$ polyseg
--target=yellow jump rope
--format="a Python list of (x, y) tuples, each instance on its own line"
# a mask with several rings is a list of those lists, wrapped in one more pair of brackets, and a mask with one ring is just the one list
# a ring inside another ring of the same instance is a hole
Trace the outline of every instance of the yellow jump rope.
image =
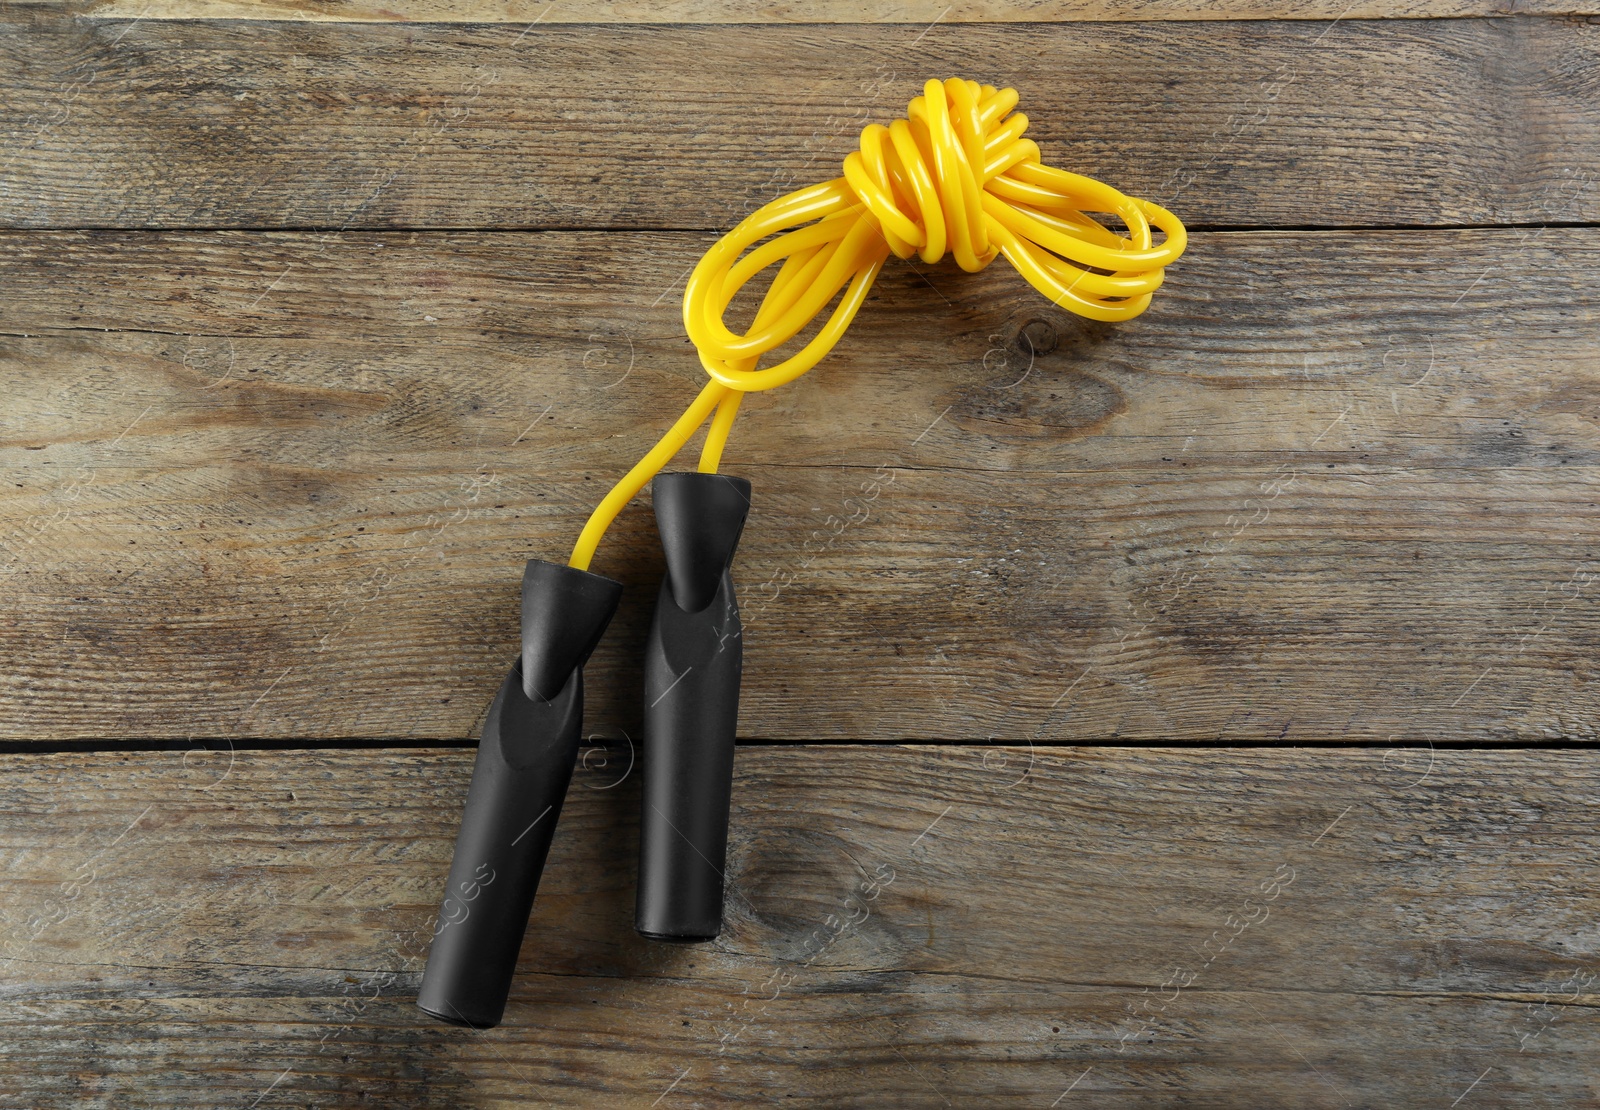
[[(1151, 202), (1129, 197), (1096, 180), (1043, 165), (1038, 145), (1023, 136), (1029, 123), (1016, 92), (955, 78), (927, 83), (902, 120), (864, 129), (859, 149), (846, 157), (841, 178), (793, 192), (760, 208), (717, 242), (696, 265), (685, 291), (682, 319), (711, 380), (654, 447), (620, 480), (593, 511), (572, 551), (569, 566), (587, 570), (602, 537), (621, 510), (672, 458), (709, 416), (712, 420), (697, 469), (715, 474), (743, 395), (784, 385), (809, 371), (841, 340), (889, 255), (936, 264), (949, 251), (963, 270), (976, 273), (1002, 253), (1028, 282), (1059, 307), (1098, 321), (1124, 321), (1142, 313), (1163, 281), (1163, 270), (1186, 249), (1186, 229), (1172, 213)], [(722, 322), (730, 302), (754, 277), (781, 261), (748, 332), (735, 335)], [(822, 328), (798, 352), (774, 366), (757, 370), (761, 358), (802, 332), (847, 285), (846, 292)], [(1085, 213), (1115, 214), (1128, 230), (1121, 236)], [(1164, 242), (1154, 244), (1152, 229), (1166, 233)]]
[[(935, 263), (950, 251), (963, 269), (975, 273), (1001, 254), (1052, 303), (1090, 319), (1121, 322), (1142, 313), (1187, 242), (1183, 225), (1167, 210), (1088, 178), (1044, 166), (1014, 91), (955, 79), (928, 82), (902, 121), (867, 127), (836, 180), (796, 191), (762, 207), (717, 242), (693, 269), (684, 295), (683, 323), (711, 380), (653, 448), (611, 489), (587, 521), (566, 566), (530, 559), (523, 574), (521, 654), (487, 715), (418, 1005), (441, 1020), (484, 1028), (500, 1022), (540, 876), (577, 756), (582, 720), (582, 668), (617, 608), (622, 585), (588, 570), (605, 530), (652, 478), (653, 500), (666, 567), (644, 653), (643, 785), (635, 930), (649, 939), (678, 942), (709, 941), (720, 932), (743, 636), (730, 570), (750, 502), (750, 482), (716, 472), (743, 395), (788, 383), (814, 367), (842, 338), (889, 255)], [(735, 335), (723, 322), (730, 303), (750, 281), (778, 265), (747, 333)], [(697, 473), (659, 473), (707, 419), (710, 423)], [(760, 361), (807, 330), (838, 296), (830, 315), (794, 354), (763, 370)], [(1125, 230), (1121, 235), (1085, 213), (1113, 214)]]

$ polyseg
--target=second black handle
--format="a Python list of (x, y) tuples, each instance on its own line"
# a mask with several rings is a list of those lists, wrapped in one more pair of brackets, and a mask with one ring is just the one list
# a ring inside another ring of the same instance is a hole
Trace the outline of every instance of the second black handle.
[(749, 482), (723, 474), (662, 474), (654, 480), (654, 501), (668, 569), (659, 592), (644, 661), (644, 778), (636, 930), (649, 939), (686, 943), (713, 940), (721, 931), (732, 776), (742, 664), (742, 630), (729, 567), (749, 508)]

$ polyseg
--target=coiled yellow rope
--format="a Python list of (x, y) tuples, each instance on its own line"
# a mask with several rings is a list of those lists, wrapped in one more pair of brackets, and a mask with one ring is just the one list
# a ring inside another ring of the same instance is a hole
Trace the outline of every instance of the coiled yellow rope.
[[(844, 177), (793, 192), (760, 208), (716, 243), (696, 265), (684, 293), (684, 323), (711, 380), (673, 426), (597, 506), (577, 541), (569, 565), (587, 570), (601, 537), (621, 510), (711, 416), (698, 470), (715, 473), (743, 394), (783, 385), (810, 370), (836, 345), (856, 314), (889, 254), (935, 263), (949, 250), (963, 269), (975, 273), (1001, 254), (1054, 305), (1102, 322), (1128, 320), (1144, 311), (1162, 280), (1163, 267), (1178, 259), (1186, 245), (1186, 229), (1169, 211), (1092, 179), (1044, 166), (1036, 143), (1022, 137), (1028, 124), (1015, 91), (952, 79), (928, 82), (902, 121), (865, 128), (859, 148), (844, 159)], [(749, 329), (743, 336), (729, 331), (722, 319), (733, 298), (756, 275), (781, 262)], [(756, 369), (761, 358), (801, 333), (843, 288), (845, 293), (820, 330), (794, 355), (767, 369)], [(1118, 234), (1084, 213), (1113, 213), (1127, 229)], [(1166, 234), (1158, 246), (1152, 227)]]

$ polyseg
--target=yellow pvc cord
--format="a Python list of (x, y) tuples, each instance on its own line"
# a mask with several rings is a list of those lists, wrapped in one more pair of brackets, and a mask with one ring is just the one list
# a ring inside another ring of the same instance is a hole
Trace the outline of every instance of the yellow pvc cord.
[[(1061, 308), (1098, 321), (1124, 321), (1142, 313), (1163, 281), (1163, 270), (1186, 249), (1186, 229), (1171, 212), (1092, 179), (1044, 166), (1036, 143), (1022, 137), (1028, 125), (1016, 91), (954, 79), (928, 82), (903, 119), (863, 130), (859, 150), (845, 157), (842, 177), (788, 194), (758, 209), (710, 248), (693, 270), (684, 295), (682, 319), (710, 381), (674, 425), (598, 504), (575, 545), (569, 565), (587, 571), (603, 534), (627, 503), (666, 465), (701, 425), (711, 418), (699, 465), (700, 472), (716, 473), (743, 394), (782, 386), (809, 371), (841, 340), (889, 255), (934, 263), (950, 252), (962, 269), (975, 273), (1002, 253), (1028, 282)], [(736, 335), (723, 324), (724, 313), (745, 284), (778, 264), (748, 332)], [(762, 370), (760, 360), (804, 331), (838, 297), (838, 304), (798, 352)], [(1089, 216), (1090, 212), (1116, 215), (1127, 231), (1121, 235)]]

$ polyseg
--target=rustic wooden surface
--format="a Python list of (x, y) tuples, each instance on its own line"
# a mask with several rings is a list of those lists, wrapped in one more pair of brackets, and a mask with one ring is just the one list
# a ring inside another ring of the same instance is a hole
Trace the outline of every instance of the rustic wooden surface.
[(594, 759), (577, 777), (526, 943), (505, 1026), (483, 1034), (438, 1025), (414, 1009), (413, 997), (472, 753), (192, 751), (16, 756), (8, 760), (1, 910), (12, 960), (0, 1009), (0, 1067), (33, 1078), (26, 1098), (8, 1083), (0, 1105), (33, 1107), (658, 1106), (1448, 1106), (1478, 1079), (1469, 1105), (1595, 1107), (1595, 893), (1588, 879), (1599, 844), (1600, 777), (1588, 752), (1320, 750), (803, 746), (742, 748), (738, 758), (728, 931), (711, 946), (653, 946), (631, 932), (636, 777)]
[[(0, 5), (0, 853), (0, 1108), (703, 1106), (1598, 1107), (1595, 690), (1600, 504), (1600, 30), (1592, 1), (1048, 0), (948, 4), (266, 0), (15, 0)], [(701, 380), (677, 316), (682, 279), (716, 233), (783, 190), (832, 175), (863, 123), (896, 115), (929, 74), (1017, 84), (1048, 160), (1171, 205), (1197, 232), (1149, 313), (1123, 326), (1093, 325), (1050, 308), (1001, 261), (982, 274), (893, 263), (839, 352), (805, 381), (748, 402), (726, 462), (755, 481), (756, 504), (736, 568), (748, 626), (727, 932), (711, 946), (663, 948), (633, 935), (638, 654), (659, 565), (646, 497), (627, 512), (597, 562), (629, 595), (589, 673), (591, 737), (535, 910), (505, 1027), (482, 1034), (438, 1026), (412, 1004), (482, 715), (514, 649), (520, 560), (563, 555), (588, 509)]]
[[(1149, 314), (1121, 328), (1087, 324), (1050, 309), (1012, 272), (891, 269), (837, 355), (810, 378), (749, 401), (726, 464), (755, 480), (754, 516), (736, 566), (749, 626), (741, 734), (775, 739), (1324, 740), (1541, 740), (1594, 737), (1596, 448), (1599, 235), (1592, 229), (1201, 234)], [(237, 233), (15, 233), (0, 254), (0, 354), (13, 387), (4, 507), (8, 634), (28, 646), (0, 676), (9, 733), (20, 738), (237, 736), (453, 738), (470, 734), (515, 649), (520, 560), (564, 553), (605, 480), (630, 465), (695, 389), (673, 284), (708, 242), (699, 234), (266, 235)], [(627, 514), (596, 565), (631, 588), (591, 674), (590, 719), (635, 731), (638, 655), (660, 570), (647, 504)]]
[[(31, 227), (532, 228), (725, 228), (766, 199), (834, 175), (865, 123), (898, 116), (929, 74), (977, 73), (1018, 87), (1047, 159), (1171, 206), (1193, 225), (1234, 227), (1582, 222), (1600, 218), (1600, 100), (1594, 93), (1600, 26), (1583, 19), (1226, 22), (1057, 25), (962, 24), (922, 36), (919, 26), (700, 27), (328, 24), (89, 20), (0, 23), (0, 103), (7, 104), (0, 175), (0, 224)], [(703, 64), (732, 51), (741, 65)]]

